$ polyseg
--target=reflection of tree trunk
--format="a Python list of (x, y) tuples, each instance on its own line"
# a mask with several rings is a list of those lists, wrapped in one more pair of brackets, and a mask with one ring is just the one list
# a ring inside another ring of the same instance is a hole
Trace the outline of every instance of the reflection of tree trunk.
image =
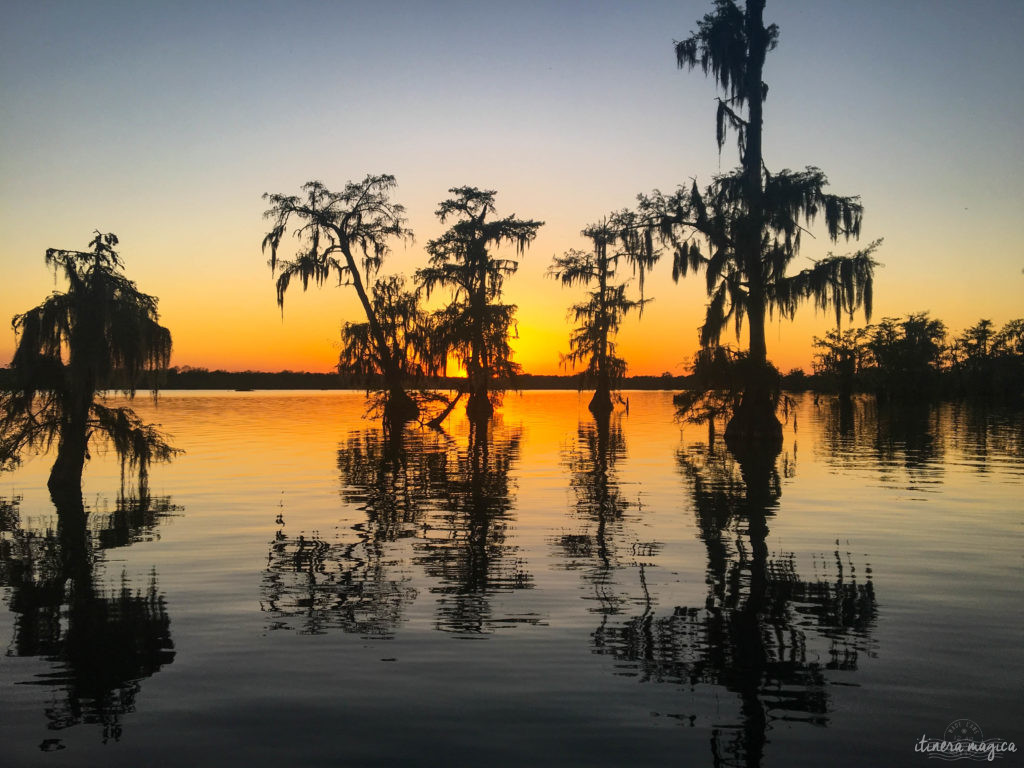
[(74, 598), (82, 597), (84, 592), (91, 592), (92, 576), (88, 554), (87, 514), (85, 510), (80, 489), (51, 488), (51, 498), (57, 510), (58, 520), (58, 537), (60, 544), (62, 578), (71, 581)]
[[(416, 403), (396, 380), (388, 385), (387, 398), (384, 410), (384, 420), (391, 427), (399, 426), (404, 422), (415, 420), (419, 414), (419, 408)], [(394, 379), (399, 378), (395, 375)]]
[(763, 485), (753, 488), (748, 484), (748, 534), (751, 544), (751, 558), (749, 564), (749, 593), (746, 603), (735, 615), (734, 629), (737, 634), (737, 646), (742, 663), (742, 680), (740, 689), (746, 766), (760, 766), (766, 740), (767, 722), (766, 706), (761, 699), (761, 687), (768, 664), (768, 654), (762, 634), (762, 616), (768, 608), (768, 563), (766, 538), (768, 533), (762, 501), (768, 494), (770, 479), (766, 477)]
[(854, 417), (852, 400), (849, 395), (843, 396), (841, 394), (838, 400), (839, 416), (839, 433), (843, 435), (850, 435), (854, 429)]
[(766, 740), (767, 714), (760, 690), (768, 664), (768, 653), (763, 635), (762, 618), (769, 609), (768, 600), (769, 585), (767, 536), (769, 532), (766, 512), (775, 502), (778, 494), (774, 479), (777, 450), (749, 449), (737, 457), (746, 489), (745, 514), (751, 550), (748, 566), (749, 580), (749, 593), (745, 603), (735, 615), (734, 627), (739, 655), (743, 660), (740, 690), (744, 723), (743, 734), (747, 766), (760, 766)]
[(471, 420), (485, 420), (493, 414), (493, 406), (490, 401), (487, 391), (486, 381), (478, 382), (470, 394), (467, 405), (467, 414)]

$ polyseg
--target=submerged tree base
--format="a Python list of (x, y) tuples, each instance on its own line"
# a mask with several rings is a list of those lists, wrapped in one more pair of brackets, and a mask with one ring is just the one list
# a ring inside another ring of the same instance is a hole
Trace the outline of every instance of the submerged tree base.
[(418, 419), (420, 414), (420, 408), (413, 398), (401, 388), (396, 388), (388, 392), (383, 414), (385, 421), (392, 425), (398, 425)]
[(494, 409), (487, 394), (478, 392), (471, 393), (467, 405), (467, 415), (472, 421), (487, 420), (493, 413)]
[(776, 403), (768, 393), (745, 393), (739, 406), (726, 426), (725, 441), (730, 450), (737, 455), (747, 453), (749, 449), (756, 446), (758, 450), (780, 450), (783, 442), (782, 425), (776, 415)]
[(595, 392), (588, 406), (588, 408), (595, 417), (599, 417), (606, 416), (612, 412), (614, 408), (614, 404), (609, 390), (605, 389), (598, 389)]

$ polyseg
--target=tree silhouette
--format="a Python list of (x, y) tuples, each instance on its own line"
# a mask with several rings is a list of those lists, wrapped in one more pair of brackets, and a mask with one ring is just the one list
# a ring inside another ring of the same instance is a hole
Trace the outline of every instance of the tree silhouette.
[(870, 360), (870, 354), (867, 344), (870, 328), (851, 328), (844, 331), (838, 328), (829, 331), (823, 338), (814, 337), (813, 346), (816, 351), (812, 365), (814, 372), (833, 385), (842, 397), (847, 398), (852, 394), (856, 381), (863, 373)]
[(874, 366), (873, 376), (875, 390), (880, 399), (884, 400), (891, 396), (918, 398), (936, 389), (945, 352), (946, 328), (942, 321), (932, 318), (926, 312), (912, 314), (902, 319), (887, 317), (870, 328), (870, 337), (867, 344), (873, 358)]
[(159, 323), (156, 297), (141, 292), (123, 273), (123, 263), (114, 248), (118, 243), (116, 235), (96, 232), (87, 252), (51, 248), (46, 251), (46, 263), (68, 283), (65, 292), (54, 292), (41, 305), (14, 317), (12, 324), (19, 337), (11, 368), (14, 376), (11, 391), (0, 393), (0, 464), (14, 464), (24, 449), (48, 449), (56, 438), (59, 451), (47, 482), (51, 488), (79, 489), (91, 437), (104, 436), (111, 442), (122, 461), (122, 469), (137, 469), (143, 482), (150, 462), (170, 459), (175, 452), (156, 428), (143, 423), (129, 407), (110, 407), (96, 400), (97, 393), (109, 389), (121, 389), (132, 397), (145, 374), (153, 374), (167, 367), (171, 353), (171, 333)]
[[(443, 366), (432, 346), (434, 340), (433, 317), (422, 308), (419, 291), (406, 289), (404, 277), (393, 275), (378, 279), (373, 285), (371, 306), (375, 318), (387, 345), (388, 354), (407, 385), (420, 381), (426, 375), (437, 373)], [(387, 364), (380, 354), (369, 322), (357, 323), (348, 322), (342, 326), (339, 371), (355, 378), (368, 386), (372, 386), (382, 378)], [(384, 427), (389, 429), (396, 424), (388, 405), (394, 400), (389, 389), (377, 392), (372, 408), (385, 416)], [(407, 393), (419, 409), (425, 405), (425, 401), (440, 398), (423, 391)]]
[[(739, 336), (744, 318), (748, 323), (750, 364), (742, 397), (726, 431), (727, 439), (781, 440), (781, 426), (774, 414), (774, 371), (768, 367), (765, 334), (766, 315), (774, 312), (791, 319), (799, 303), (812, 299), (818, 308), (851, 314), (860, 307), (870, 317), (875, 243), (850, 256), (830, 256), (795, 274), (787, 276), (787, 269), (799, 252), (803, 228), (823, 214), (831, 241), (859, 237), (862, 214), (860, 199), (826, 193), (827, 179), (819, 168), (769, 173), (762, 154), (763, 107), (769, 90), (762, 77), (766, 54), (777, 45), (778, 27), (763, 25), (764, 0), (749, 0), (742, 11), (733, 0), (716, 0), (714, 10), (698, 22), (698, 30), (674, 46), (679, 68), (699, 68), (714, 78), (726, 97), (718, 99), (716, 138), (720, 151), (730, 130), (737, 134), (741, 166), (731, 173), (719, 175), (702, 191), (695, 182), (669, 196), (658, 192), (640, 198), (640, 210), (660, 237), (674, 248), (673, 278), (677, 280), (694, 270), (705, 270), (709, 303), (700, 336), (702, 346), (714, 346), (731, 322)], [(696, 241), (704, 238), (704, 250)]]
[(624, 317), (632, 310), (641, 310), (646, 300), (627, 298), (625, 282), (615, 282), (620, 259), (633, 257), (637, 253), (628, 249), (632, 230), (613, 219), (586, 227), (581, 234), (593, 243), (592, 251), (571, 250), (554, 258), (549, 274), (566, 286), (581, 285), (594, 288), (588, 292), (586, 301), (572, 306), (569, 313), (577, 324), (570, 336), (570, 352), (564, 359), (573, 366), (585, 361), (584, 380), (594, 381), (595, 392), (588, 407), (596, 415), (610, 412), (613, 407), (612, 393), (626, 372), (627, 362), (616, 355), (614, 338)]
[[(340, 284), (350, 284), (358, 296), (366, 318), (361, 349), (369, 353), (354, 372), (362, 373), (370, 370), (382, 377), (385, 395), (385, 412), (390, 422), (399, 423), (416, 418), (420, 409), (404, 389), (409, 372), (409, 360), (403, 356), (405, 341), (392, 335), (400, 325), (380, 316), (375, 309), (376, 297), (371, 298), (366, 287), (377, 273), (390, 250), (388, 242), (392, 237), (411, 238), (412, 232), (405, 227), (404, 208), (390, 200), (397, 183), (392, 175), (368, 175), (359, 183), (347, 182), (342, 192), (332, 192), (317, 180), (303, 184), (304, 197), (275, 194), (263, 195), (270, 205), (264, 216), (273, 221), (273, 228), (263, 239), (263, 250), (271, 249), (269, 265), (277, 278), (277, 301), (283, 312), (284, 296), (293, 280), (299, 279), (305, 291), (312, 280), (318, 286), (334, 275)], [(293, 233), (301, 242), (293, 259), (279, 259), (281, 241), (293, 219), (297, 224)], [(350, 360), (343, 351), (340, 362), (343, 369)], [(347, 346), (352, 347), (352, 339), (346, 339)]]
[(494, 191), (468, 187), (455, 187), (448, 191), (454, 196), (441, 203), (436, 213), (442, 223), (453, 220), (452, 226), (443, 234), (427, 244), (431, 266), (417, 271), (417, 278), (429, 295), (439, 286), (452, 291), (451, 303), (435, 315), (434, 348), (443, 359), (452, 354), (466, 367), (469, 396), (467, 412), (472, 418), (487, 417), (493, 412), (492, 393), (495, 389), (495, 380), (510, 379), (520, 367), (511, 360), (509, 337), (513, 327), (516, 306), (500, 303), (505, 276), (516, 273), (518, 261), (494, 257), (489, 250), (509, 243), (521, 255), (532, 241), (543, 222), (517, 218), (513, 215), (495, 219)]

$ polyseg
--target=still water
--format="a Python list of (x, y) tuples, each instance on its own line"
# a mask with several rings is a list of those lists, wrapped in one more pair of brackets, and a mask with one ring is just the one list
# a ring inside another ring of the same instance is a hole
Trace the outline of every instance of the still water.
[[(361, 393), (173, 392), (134, 404), (142, 416), (161, 425), (186, 452), (172, 464), (154, 466), (147, 495), (124, 491), (113, 456), (94, 456), (85, 473), (84, 507), (59, 514), (44, 487), (49, 459), (37, 458), (0, 478), (0, 757), (2, 765), (368, 765), (764, 765), (926, 765), (915, 744), (962, 718), (1024, 749), (1024, 604), (1024, 419), (1021, 414), (946, 405), (881, 413), (867, 399), (844, 409), (832, 400), (798, 397), (779, 456), (736, 459), (702, 427), (675, 423), (670, 393), (628, 393), (630, 408), (598, 426), (575, 391), (511, 394), (485, 430), (453, 416), (443, 432), (416, 428), (393, 441), (364, 416)], [(1021, 751), (998, 762), (1021, 765)]]

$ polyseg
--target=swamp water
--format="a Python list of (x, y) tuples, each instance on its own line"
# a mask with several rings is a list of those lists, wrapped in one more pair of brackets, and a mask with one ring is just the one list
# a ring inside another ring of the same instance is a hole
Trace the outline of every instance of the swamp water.
[[(843, 409), (833, 400), (799, 396), (778, 457), (736, 459), (701, 426), (676, 424), (669, 392), (629, 392), (630, 408), (599, 427), (576, 392), (511, 393), (485, 430), (453, 416), (443, 433), (414, 427), (394, 442), (363, 416), (362, 393), (171, 392), (134, 402), (142, 418), (160, 423), (185, 454), (152, 470), (148, 496), (121, 496), (119, 469), (112, 456), (94, 456), (86, 471), (82, 506), (58, 513), (45, 488), (49, 457), (34, 458), (0, 481), (0, 765), (323, 765), (609, 765), (926, 765), (930, 759), (915, 749), (922, 736), (939, 739), (954, 720), (969, 719), (991, 737), (1024, 744), (1024, 546), (1024, 415), (948, 404), (882, 413), (867, 399)], [(1000, 757), (997, 764), (1020, 765), (1020, 751)]]

